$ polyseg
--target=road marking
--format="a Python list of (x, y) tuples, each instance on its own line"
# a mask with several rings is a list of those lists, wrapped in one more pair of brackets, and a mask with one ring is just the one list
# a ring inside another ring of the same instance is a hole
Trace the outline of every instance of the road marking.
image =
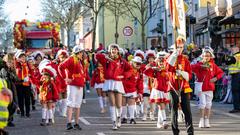
[(106, 135), (102, 132), (97, 132), (97, 135)]
[[(240, 116), (239, 116), (235, 114), (228, 113), (221, 111), (223, 110), (211, 109), (212, 111), (213, 112), (217, 114), (223, 115), (235, 118), (240, 119)], [(197, 107), (197, 105), (193, 103), (191, 103), (191, 106)]]
[(91, 125), (91, 123), (84, 118), (82, 117), (80, 117), (79, 120), (86, 125)]

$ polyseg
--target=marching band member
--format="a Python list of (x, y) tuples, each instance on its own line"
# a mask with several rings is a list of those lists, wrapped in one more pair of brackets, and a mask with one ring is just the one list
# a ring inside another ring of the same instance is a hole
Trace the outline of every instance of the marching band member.
[[(85, 82), (85, 75), (83, 66), (81, 63), (81, 62), (83, 58), (84, 50), (83, 48), (79, 46), (75, 46), (73, 49), (73, 55), (69, 57), (63, 62), (59, 65), (58, 69), (60, 74), (62, 78), (64, 78), (67, 84), (67, 107), (68, 105), (67, 112), (67, 130), (70, 130), (74, 128), (80, 130), (82, 129), (79, 124), (80, 109), (82, 102), (83, 93), (83, 89)], [(72, 118), (73, 108), (75, 111), (75, 124), (73, 127), (72, 122)]]
[[(146, 76), (148, 75), (143, 74), (144, 83), (143, 100), (143, 115), (142, 119), (143, 121), (147, 120), (148, 109), (150, 106), (150, 120), (155, 120), (154, 114), (155, 112), (155, 103), (153, 102), (149, 102), (150, 95), (153, 87), (153, 80), (155, 79), (150, 76)], [(145, 57), (146, 61), (146, 64), (149, 65), (153, 64), (156, 56), (156, 54), (154, 50), (148, 50), (146, 53)]]
[(155, 63), (149, 63), (146, 67), (146, 71), (145, 69), (144, 74), (152, 78), (154, 78), (153, 88), (150, 95), (150, 102), (152, 103), (156, 103), (158, 106), (158, 116), (157, 127), (167, 129), (168, 127), (165, 109), (166, 104), (169, 103), (168, 94), (169, 87), (167, 82), (169, 81), (168, 74), (165, 66), (165, 57), (167, 53), (162, 51), (157, 54), (157, 59), (156, 57)]
[(143, 78), (142, 73), (140, 70), (142, 62), (142, 58), (138, 56), (135, 56), (134, 59), (131, 60), (132, 71), (131, 76), (128, 77), (123, 79), (123, 83), (125, 91), (125, 93), (123, 97), (123, 110), (126, 110), (126, 111), (123, 111), (122, 116), (122, 123), (127, 123), (127, 109), (128, 107), (128, 111), (130, 116), (130, 124), (136, 124), (134, 113), (135, 107), (135, 102), (136, 98), (138, 98), (142, 99), (143, 87)]
[(110, 44), (108, 50), (109, 54), (108, 55), (100, 54), (101, 53), (96, 54), (96, 57), (97, 61), (101, 63), (104, 67), (104, 72), (105, 80), (103, 88), (103, 91), (107, 92), (110, 102), (110, 112), (113, 124), (113, 130), (117, 130), (121, 126), (122, 100), (122, 95), (125, 93), (123, 84), (122, 83), (122, 79), (123, 79), (129, 75), (131, 68), (127, 61), (122, 58), (119, 53), (119, 45), (115, 44)]
[(192, 70), (196, 75), (198, 82), (202, 82), (202, 91), (200, 91), (196, 94), (199, 96), (199, 105), (201, 117), (199, 123), (199, 127), (202, 128), (210, 128), (210, 126), (209, 119), (212, 105), (213, 93), (214, 89), (215, 91), (215, 85), (214, 83), (222, 77), (223, 73), (223, 71), (215, 64), (213, 59), (214, 57), (214, 53), (211, 47), (206, 47), (202, 50), (202, 54), (201, 56), (202, 60), (199, 62), (195, 64), (191, 65), (192, 69)]
[[(51, 125), (53, 124), (54, 115), (53, 108), (54, 104), (58, 99), (58, 92), (57, 87), (55, 83), (53, 78), (55, 78), (57, 74), (55, 69), (53, 67), (49, 66), (44, 66), (46, 67), (42, 67), (42, 71), (40, 71), (42, 75), (41, 80), (40, 90), (39, 97), (40, 102), (42, 105), (42, 122), (39, 124), (42, 126), (46, 126), (46, 124)], [(48, 122), (47, 124), (47, 120), (48, 118)]]

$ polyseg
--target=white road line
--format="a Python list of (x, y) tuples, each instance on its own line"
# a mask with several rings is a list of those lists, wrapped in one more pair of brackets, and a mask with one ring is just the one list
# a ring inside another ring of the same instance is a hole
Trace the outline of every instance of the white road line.
[(79, 120), (86, 125), (91, 125), (91, 123), (82, 117), (80, 117)]
[(98, 132), (95, 134), (100, 135), (106, 135), (102, 132)]
[[(221, 111), (223, 110), (212, 109), (212, 113), (213, 111), (214, 113), (223, 115), (235, 118), (240, 119), (240, 116), (235, 114), (228, 113)], [(193, 103), (191, 103), (191, 106), (197, 107), (197, 105)]]

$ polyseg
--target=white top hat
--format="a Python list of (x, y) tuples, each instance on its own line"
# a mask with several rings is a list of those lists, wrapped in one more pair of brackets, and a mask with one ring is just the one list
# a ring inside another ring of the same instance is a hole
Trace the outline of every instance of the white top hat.
[(43, 69), (41, 73), (42, 74), (47, 73), (52, 77), (56, 77), (57, 76), (57, 72), (56, 71), (53, 67), (49, 66), (45, 66), (44, 68), (43, 66)]
[(138, 56), (141, 55), (143, 59), (144, 57), (144, 52), (141, 50), (136, 50), (134, 54), (134, 56)]
[(39, 51), (35, 51), (37, 52), (32, 53), (32, 55), (34, 58), (38, 55), (40, 55), (43, 59), (44, 57), (45, 56), (43, 52)]
[(69, 55), (67, 51), (65, 50), (59, 50), (56, 55), (56, 59), (57, 58), (61, 55), (62, 55), (62, 54), (67, 56), (68, 58)]
[(156, 52), (153, 50), (147, 50), (145, 54), (145, 59), (147, 59), (149, 57), (156, 57)]
[(50, 64), (51, 61), (47, 59), (43, 59), (39, 64), (38, 68), (39, 66), (39, 72), (41, 73), (44, 67)]
[(138, 56), (134, 56), (134, 58), (130, 61), (138, 63), (142, 63), (142, 58)]
[(26, 53), (22, 50), (17, 50), (17, 52), (15, 54), (15, 58), (18, 59), (19, 59), (20, 56)]
[(85, 49), (81, 46), (78, 45), (74, 46), (74, 47), (72, 51), (74, 53), (79, 53), (79, 52), (84, 50)]
[(212, 58), (215, 58), (214, 51), (210, 46), (207, 46), (202, 49), (202, 53), (201, 58), (203, 54), (207, 52), (209, 52), (212, 56)]

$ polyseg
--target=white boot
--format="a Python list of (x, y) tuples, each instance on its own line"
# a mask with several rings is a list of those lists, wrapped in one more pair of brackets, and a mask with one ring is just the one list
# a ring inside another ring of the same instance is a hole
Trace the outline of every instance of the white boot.
[(116, 109), (117, 119), (117, 127), (120, 128), (121, 126), (121, 118), (122, 112), (122, 108), (118, 108)]
[(205, 120), (204, 118), (204, 127), (206, 128), (210, 128), (211, 127), (209, 121), (210, 120), (206, 118)]
[(155, 120), (154, 112), (150, 112), (150, 120), (153, 121)]
[(157, 126), (157, 128), (163, 128), (163, 122), (162, 113), (160, 109), (159, 108), (158, 113)]
[(199, 128), (204, 128), (204, 118), (200, 118), (199, 124)]
[(180, 123), (184, 122), (184, 112), (183, 114), (182, 110), (178, 110), (178, 122)]

